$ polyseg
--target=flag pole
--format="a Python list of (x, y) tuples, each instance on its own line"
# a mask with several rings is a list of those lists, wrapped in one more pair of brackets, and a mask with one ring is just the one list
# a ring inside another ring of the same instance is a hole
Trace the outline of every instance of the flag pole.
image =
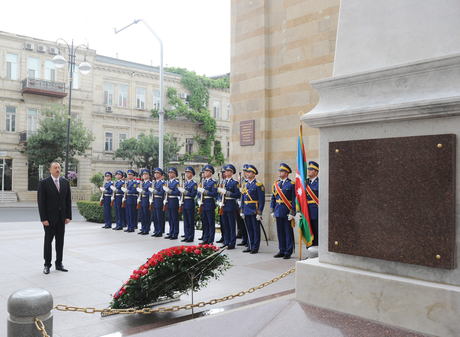
[[(299, 229), (299, 261), (301, 261), (302, 257), (302, 235)], [(300, 125), (300, 129), (302, 129), (302, 123), (301, 119), (300, 119), (304, 112), (300, 111), (298, 113)], [(300, 227), (299, 228), (300, 230)]]

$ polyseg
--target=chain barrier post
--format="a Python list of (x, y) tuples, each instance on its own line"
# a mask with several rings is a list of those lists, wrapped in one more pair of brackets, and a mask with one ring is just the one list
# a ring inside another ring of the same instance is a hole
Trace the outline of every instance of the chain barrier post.
[(43, 289), (35, 288), (25, 288), (17, 291), (11, 294), (7, 302), (7, 309), (9, 314), (7, 322), (7, 337), (41, 337), (45, 335), (37, 328), (35, 320), (36, 318), (42, 322), (40, 326), (46, 330), (49, 337), (53, 337), (53, 315), (50, 313), (53, 308), (53, 297), (49, 292)]

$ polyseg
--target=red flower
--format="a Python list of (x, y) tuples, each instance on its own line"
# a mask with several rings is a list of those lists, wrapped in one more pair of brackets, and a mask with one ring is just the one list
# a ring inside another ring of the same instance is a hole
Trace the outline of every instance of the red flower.
[(195, 256), (196, 255), (200, 255), (202, 253), (201, 250), (197, 249), (194, 251)]
[(149, 263), (146, 263), (142, 266), (147, 269), (148, 267), (149, 269)]
[(179, 255), (183, 252), (179, 249), (176, 249), (174, 252), (175, 255)]
[(151, 258), (149, 261), (150, 266), (154, 267), (157, 266), (158, 262), (156, 259)]
[(206, 243), (203, 247), (204, 249), (208, 249), (210, 246), (207, 244)]
[(198, 247), (199, 248), (203, 247), (203, 244), (199, 244)]
[(141, 272), (142, 275), (146, 275), (148, 272), (148, 270), (147, 269), (143, 269)]
[(168, 249), (165, 253), (168, 257), (172, 257), (173, 255), (173, 253), (169, 250)]
[(187, 247), (185, 250), (186, 253), (188, 254), (192, 253), (193, 249), (191, 247)]
[(183, 250), (185, 249), (185, 245), (181, 245), (183, 246), (178, 247), (178, 249)]
[(137, 275), (133, 275), (133, 279), (136, 280), (138, 280), (140, 277), (140, 275), (136, 274)]
[(158, 256), (158, 261), (161, 262), (165, 261), (164, 260), (163, 256), (161, 255)]

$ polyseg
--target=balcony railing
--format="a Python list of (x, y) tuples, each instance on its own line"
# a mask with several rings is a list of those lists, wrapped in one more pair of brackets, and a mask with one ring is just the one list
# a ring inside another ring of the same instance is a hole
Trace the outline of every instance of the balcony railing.
[(19, 144), (21, 145), (25, 145), (26, 147), (28, 139), (32, 135), (34, 135), (38, 132), (36, 131), (21, 131), (19, 134)]
[(65, 91), (65, 84), (52, 81), (43, 80), (32, 78), (27, 78), (22, 81), (22, 88), (21, 93), (25, 93), (53, 97), (62, 98), (68, 95)]
[[(189, 158), (184, 162), (197, 163), (208, 163), (208, 158), (207, 156), (195, 155), (191, 158)], [(174, 162), (179, 162), (184, 159), (184, 155), (182, 154), (176, 155), (178, 154), (174, 155), (171, 161)]]

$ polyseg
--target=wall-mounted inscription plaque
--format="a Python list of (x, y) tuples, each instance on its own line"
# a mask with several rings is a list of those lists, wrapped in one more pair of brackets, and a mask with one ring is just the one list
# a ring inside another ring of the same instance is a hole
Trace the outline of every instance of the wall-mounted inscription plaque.
[(241, 121), (240, 124), (240, 145), (243, 146), (254, 145), (255, 141), (254, 136), (255, 125), (255, 121), (253, 120), (248, 120), (246, 121)]
[(456, 139), (454, 134), (440, 135), (333, 142), (329, 143), (329, 234), (328, 251), (333, 252), (437, 268), (454, 269), (455, 223), (455, 209)]

